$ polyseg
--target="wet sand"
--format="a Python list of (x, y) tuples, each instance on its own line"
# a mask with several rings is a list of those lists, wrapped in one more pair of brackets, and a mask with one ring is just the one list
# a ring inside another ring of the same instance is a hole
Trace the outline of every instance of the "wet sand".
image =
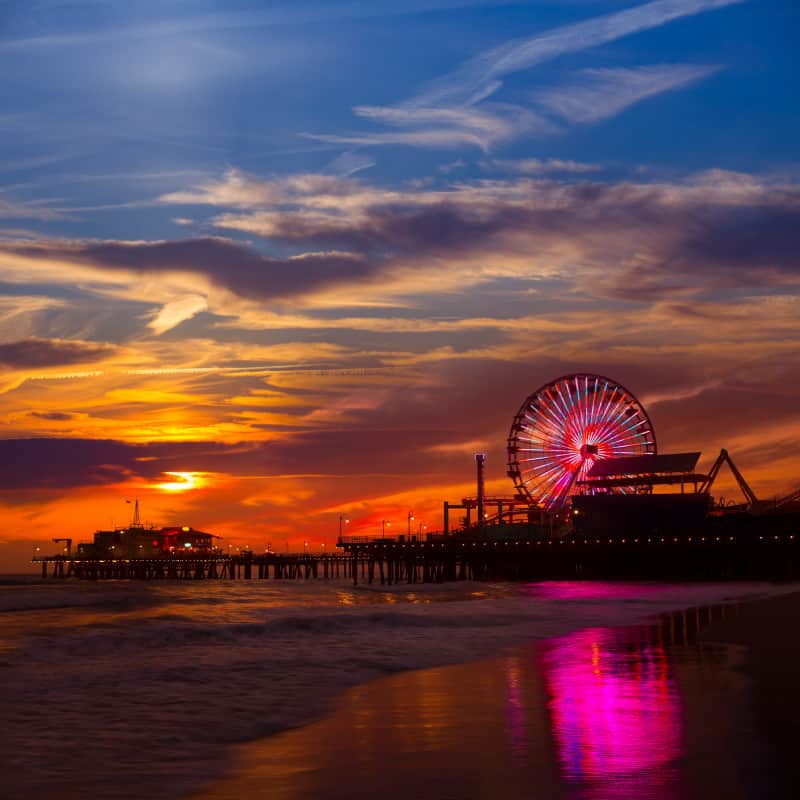
[(748, 696), (751, 706), (754, 737), (749, 751), (743, 758), (751, 768), (748, 773), (753, 789), (763, 793), (749, 795), (755, 797), (800, 797), (800, 593), (736, 606), (734, 614), (716, 621), (701, 633), (702, 641), (710, 643), (722, 643), (743, 648), (743, 656), (738, 668), (750, 681)]
[(694, 609), (663, 616), (657, 624), (616, 628), (595, 628), (523, 646), (484, 661), (399, 674), (351, 689), (338, 698), (332, 714), (313, 724), (235, 748), (235, 775), (192, 797), (212, 800), (265, 797), (277, 800), (393, 798), (505, 798), (553, 798), (689, 800), (696, 798), (791, 798), (798, 783), (799, 645), (795, 633), (800, 594), (747, 604)]

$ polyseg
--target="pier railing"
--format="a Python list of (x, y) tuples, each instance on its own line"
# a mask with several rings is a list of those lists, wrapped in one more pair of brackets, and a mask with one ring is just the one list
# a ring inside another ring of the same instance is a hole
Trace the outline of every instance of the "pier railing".
[(421, 534), (413, 533), (409, 535), (405, 534), (386, 536), (382, 535), (342, 536), (337, 539), (337, 546), (341, 547), (345, 546), (370, 544), (389, 543), (397, 544), (440, 541), (451, 537), (439, 532), (427, 532)]

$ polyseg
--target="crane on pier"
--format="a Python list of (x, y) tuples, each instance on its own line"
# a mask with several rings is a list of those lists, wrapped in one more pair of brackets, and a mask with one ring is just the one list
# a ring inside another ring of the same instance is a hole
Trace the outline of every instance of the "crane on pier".
[(760, 502), (742, 474), (738, 469), (731, 458), (727, 450), (723, 448), (710, 470), (706, 480), (701, 486), (699, 490), (702, 493), (709, 494), (712, 487), (723, 464), (727, 463), (746, 501), (743, 508), (750, 510), (758, 506)]
[(66, 551), (69, 556), (71, 554), (72, 538), (54, 538), (51, 540), (55, 543), (66, 542)]

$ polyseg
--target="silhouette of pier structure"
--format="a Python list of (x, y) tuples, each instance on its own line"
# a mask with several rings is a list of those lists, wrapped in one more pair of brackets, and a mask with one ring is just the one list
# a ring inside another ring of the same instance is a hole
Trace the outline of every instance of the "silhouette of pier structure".
[(383, 585), (433, 583), (466, 580), (541, 580), (586, 578), (679, 579), (800, 578), (800, 536), (794, 533), (794, 519), (785, 519), (786, 524), (759, 535), (746, 528), (738, 532), (723, 520), (701, 535), (669, 536), (584, 537), (580, 536), (504, 538), (434, 534), (408, 542), (382, 538), (346, 537), (339, 540), (340, 553), (310, 554), (245, 553), (232, 556), (223, 555), (132, 559), (120, 558), (83, 558), (73, 555), (42, 556), (33, 559), (41, 565), (41, 577), (99, 580), (314, 580), (350, 579), (354, 585), (361, 583)]

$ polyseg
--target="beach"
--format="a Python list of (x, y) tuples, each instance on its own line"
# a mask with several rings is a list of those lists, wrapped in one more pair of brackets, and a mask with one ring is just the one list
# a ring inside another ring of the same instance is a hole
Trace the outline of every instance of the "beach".
[(53, 583), (3, 587), (2, 693), (5, 739), (1, 764), (9, 796), (105, 798), (348, 797), (529, 797), (535, 785), (537, 797), (701, 797), (712, 783), (729, 797), (781, 797), (790, 777), (797, 692), (790, 690), (797, 650), (783, 643), (800, 600), (786, 593), (797, 587), (762, 584), (641, 584), (621, 583), (465, 584), (386, 591), (323, 583), (208, 587), (120, 583), (109, 586)]
[(797, 644), (785, 649), (786, 621), (800, 608), (800, 594), (782, 598), (665, 614), (654, 624), (581, 631), (514, 649), (503, 657), (396, 676), (348, 691), (330, 716), (307, 727), (238, 749), (238, 775), (196, 796), (205, 800), (261, 796), (266, 786), (272, 798), (443, 798), (593, 798), (597, 800), (631, 798), (791, 798), (797, 778)]

